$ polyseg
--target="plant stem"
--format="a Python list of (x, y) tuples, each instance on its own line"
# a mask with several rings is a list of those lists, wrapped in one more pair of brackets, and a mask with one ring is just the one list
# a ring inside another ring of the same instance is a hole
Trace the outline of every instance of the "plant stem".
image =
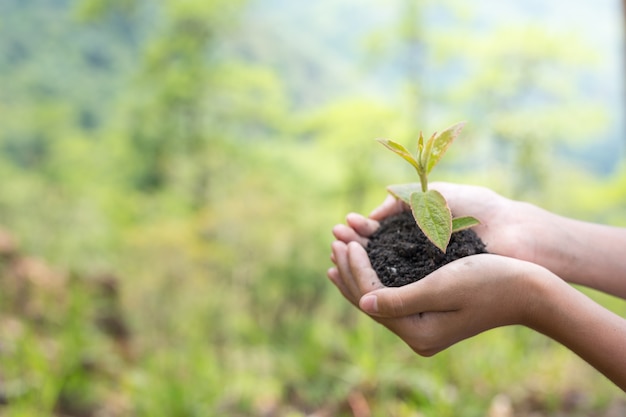
[(422, 192), (426, 193), (428, 189), (427, 176), (426, 174), (418, 171), (418, 173), (420, 180), (422, 191)]

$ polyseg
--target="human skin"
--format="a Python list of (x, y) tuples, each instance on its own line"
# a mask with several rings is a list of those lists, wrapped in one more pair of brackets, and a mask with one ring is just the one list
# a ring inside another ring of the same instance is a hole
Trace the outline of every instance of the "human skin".
[(626, 263), (620, 256), (626, 242), (626, 230), (571, 220), (551, 213), (532, 205), (507, 199), (486, 188), (437, 183), (430, 186), (444, 193), (454, 215), (472, 215), (482, 222), (475, 230), (486, 244), (490, 253), (467, 257), (448, 264), (419, 281), (399, 288), (388, 288), (383, 286), (372, 268), (364, 248), (370, 235), (377, 229), (379, 220), (407, 208), (402, 202), (389, 198), (366, 218), (355, 213), (347, 215), (347, 225), (335, 225), (331, 259), (336, 266), (328, 270), (328, 277), (349, 301), (400, 337), (419, 355), (430, 356), (460, 341), (492, 328), (508, 325), (523, 325), (540, 332), (563, 344), (600, 371), (622, 389), (626, 387), (626, 320), (604, 308), (563, 281), (581, 284), (624, 297), (626, 290)]
[[(623, 248), (626, 248), (626, 229), (584, 222), (557, 215), (532, 204), (508, 199), (487, 188), (438, 182), (429, 187), (439, 191), (444, 195), (454, 216), (474, 216), (482, 223), (473, 229), (486, 245), (489, 252), (532, 262), (545, 267), (566, 281), (596, 289), (626, 299), (626, 262)], [(355, 213), (347, 216), (348, 227), (340, 225), (333, 230), (338, 240), (346, 242), (354, 240), (364, 244), (371, 233), (378, 228), (378, 221), (408, 208), (402, 201), (389, 197), (366, 218)]]

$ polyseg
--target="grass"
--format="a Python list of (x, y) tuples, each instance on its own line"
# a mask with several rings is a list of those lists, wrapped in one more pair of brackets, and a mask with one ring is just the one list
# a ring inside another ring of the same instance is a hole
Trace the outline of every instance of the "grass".
[(125, 359), (116, 348), (116, 340), (94, 325), (94, 292), (83, 279), (71, 280), (67, 302), (60, 306), (48, 305), (46, 309), (56, 318), (52, 321), (15, 316), (4, 309), (1, 320), (3, 347), (1, 361), (3, 394), (8, 397), (8, 404), (0, 408), (0, 416), (90, 415), (106, 410), (114, 415), (158, 416), (255, 415), (303, 416), (322, 411), (335, 416), (353, 416), (355, 397), (364, 399), (371, 415), (410, 416), (482, 416), (496, 395), (505, 394), (517, 405), (533, 400), (540, 403), (546, 415), (559, 410), (566, 393), (576, 391), (586, 396), (585, 410), (600, 410), (619, 396), (619, 391), (568, 351), (537, 334), (521, 328), (498, 329), (459, 344), (432, 358), (420, 358), (382, 327), (352, 309), (331, 289), (321, 289), (315, 304), (304, 306), (307, 300), (276, 301), (265, 305), (261, 299), (232, 292), (232, 282), (220, 285), (181, 283), (175, 293), (167, 283), (150, 282), (151, 290), (142, 294), (153, 308), (124, 308), (126, 318), (132, 323), (134, 359)]
[[(460, 343), (431, 358), (418, 357), (396, 337), (349, 305), (326, 279), (331, 227), (345, 203), (335, 197), (324, 210), (295, 194), (284, 194), (285, 185), (249, 173), (231, 179), (229, 185), (237, 189), (246, 184), (255, 184), (245, 196), (236, 198), (224, 190), (220, 203), (185, 217), (158, 217), (126, 229), (118, 238), (123, 244), (115, 277), (83, 272), (64, 272), (43, 259), (27, 273), (19, 272), (20, 261), (34, 257), (23, 248), (14, 257), (0, 256), (0, 417), (52, 416), (309, 416), (485, 416), (495, 398), (508, 398), (518, 415), (552, 416), (568, 407), (566, 415), (602, 415), (623, 393), (572, 353), (539, 334), (517, 327), (497, 329)], [(626, 315), (624, 301), (586, 290), (590, 296), (622, 315)], [(332, 188), (306, 191), (332, 197)], [(380, 197), (375, 190), (364, 201)]]

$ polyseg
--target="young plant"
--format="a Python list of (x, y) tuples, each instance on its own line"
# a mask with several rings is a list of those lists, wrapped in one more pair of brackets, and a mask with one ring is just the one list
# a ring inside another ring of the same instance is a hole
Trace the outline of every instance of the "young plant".
[(377, 139), (380, 143), (410, 163), (416, 170), (420, 180), (420, 185), (410, 184), (393, 185), (388, 187), (388, 191), (397, 198), (401, 199), (409, 205), (418, 226), (430, 241), (437, 247), (445, 253), (453, 232), (459, 231), (479, 224), (478, 220), (470, 216), (453, 218), (448, 205), (442, 194), (435, 190), (428, 189), (428, 175), (434, 167), (440, 160), (453, 141), (460, 133), (466, 123), (460, 122), (439, 133), (435, 132), (426, 142), (421, 132), (418, 141), (417, 152), (414, 156), (403, 146), (393, 141), (385, 139)]

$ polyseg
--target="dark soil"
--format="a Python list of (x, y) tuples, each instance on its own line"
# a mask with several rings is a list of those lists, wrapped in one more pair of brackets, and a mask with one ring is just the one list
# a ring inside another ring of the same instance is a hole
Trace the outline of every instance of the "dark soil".
[(373, 267), (383, 284), (390, 287), (399, 287), (419, 280), (444, 265), (455, 260), (463, 257), (481, 253), (487, 253), (485, 245), (472, 229), (467, 229), (453, 233), (445, 254), (430, 242), (419, 228), (410, 212), (408, 211), (387, 218), (382, 221), (379, 229), (370, 237), (370, 241), (366, 249)]

